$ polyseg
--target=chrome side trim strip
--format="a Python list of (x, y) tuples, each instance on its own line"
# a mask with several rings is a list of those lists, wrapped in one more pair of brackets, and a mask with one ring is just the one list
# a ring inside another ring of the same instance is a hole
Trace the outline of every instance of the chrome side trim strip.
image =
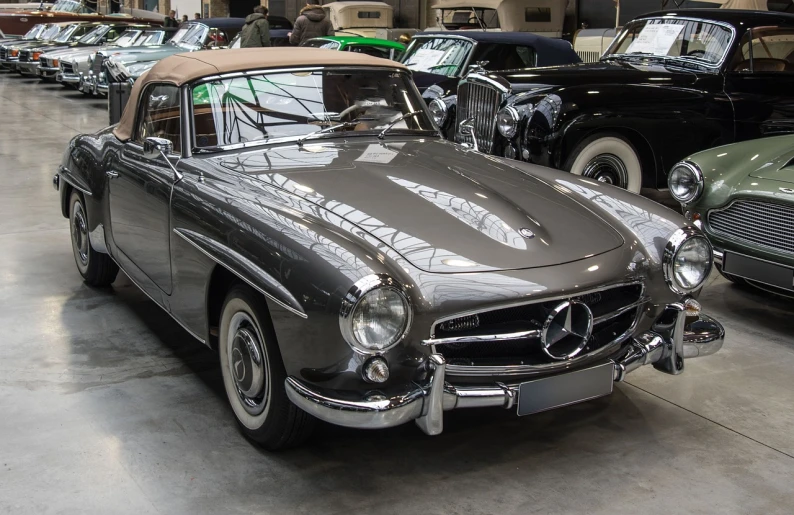
[(499, 334), (479, 335), (456, 337), (434, 339), (430, 338), (422, 341), (422, 345), (437, 345), (463, 343), (496, 342), (501, 341), (507, 341), (531, 338), (539, 338), (541, 334), (540, 328), (531, 330), (509, 333)]
[(74, 174), (67, 168), (63, 166), (59, 166), (59, 174), (63, 180), (82, 193), (87, 196), (92, 196), (92, 192), (88, 188), (86, 185), (82, 185), (78, 180)]
[(617, 317), (633, 309), (635, 309), (647, 303), (650, 299), (646, 297), (642, 297), (641, 299), (636, 302), (625, 306), (615, 311), (601, 316), (594, 319), (594, 326), (599, 324)]
[[(303, 318), (309, 318), (298, 301), (291, 293), (273, 278), (252, 262), (237, 252), (191, 230), (176, 228), (172, 231), (210, 259), (228, 270), (240, 279), (272, 301), (291, 312)], [(278, 298), (258, 284), (235, 266), (223, 261), (220, 257), (216, 256), (215, 252), (226, 254), (226, 257), (234, 259), (251, 274), (257, 279), (279, 292), (283, 299)]]

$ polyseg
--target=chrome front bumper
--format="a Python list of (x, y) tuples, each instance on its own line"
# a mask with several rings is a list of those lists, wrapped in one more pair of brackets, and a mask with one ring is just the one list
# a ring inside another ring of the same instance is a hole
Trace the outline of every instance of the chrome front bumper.
[[(425, 363), (428, 371), (427, 378), (422, 384), (414, 383), (401, 392), (387, 396), (380, 393), (371, 393), (359, 398), (353, 398), (313, 387), (292, 376), (285, 380), (287, 395), (293, 403), (306, 412), (324, 421), (341, 426), (369, 429), (393, 427), (414, 420), (425, 433), (435, 435), (443, 431), (443, 412), (455, 409), (489, 407), (513, 408), (518, 406), (520, 384), (497, 384), (472, 386), (456, 386), (445, 382), (446, 366), (443, 356), (433, 353)], [(623, 381), (627, 374), (644, 365), (651, 365), (665, 373), (678, 374), (683, 371), (685, 359), (713, 354), (723, 346), (724, 329), (716, 320), (702, 314), (688, 323), (683, 303), (668, 305), (665, 315), (649, 330), (635, 337), (622, 357), (613, 361), (615, 382)]]
[(72, 84), (81, 84), (81, 79), (80, 75), (76, 74), (66, 74), (59, 71), (56, 75), (56, 81), (61, 82)]
[(37, 70), (39, 66), (39, 62), (25, 61), (27, 62), (21, 62), (17, 63), (18, 71), (25, 75), (37, 75)]

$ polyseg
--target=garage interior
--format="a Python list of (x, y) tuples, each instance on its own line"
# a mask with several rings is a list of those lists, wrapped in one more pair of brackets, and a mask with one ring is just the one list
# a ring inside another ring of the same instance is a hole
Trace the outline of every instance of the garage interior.
[(700, 298), (704, 310), (724, 323), (727, 335), (722, 351), (706, 359), (687, 362), (688, 373), (679, 376), (661, 375), (648, 366), (634, 373), (609, 397), (529, 417), (516, 418), (513, 412), (488, 409), (448, 412), (443, 436), (427, 437), (412, 424), (381, 431), (352, 430), (323, 424), (302, 448), (269, 454), (250, 443), (239, 433), (223, 390), (217, 355), (197, 342), (121, 274), (111, 289), (91, 289), (75, 271), (67, 221), (61, 214), (51, 182), (71, 137), (106, 126), (107, 100), (85, 100), (79, 92), (8, 74), (0, 75), (2, 211), (0, 238), (3, 342), (0, 346), (0, 466), (0, 510), (4, 513), (165, 513), (456, 514), (601, 513), (608, 514), (731, 513), (789, 514), (794, 504), (794, 348), (790, 301), (731, 284), (714, 272)]

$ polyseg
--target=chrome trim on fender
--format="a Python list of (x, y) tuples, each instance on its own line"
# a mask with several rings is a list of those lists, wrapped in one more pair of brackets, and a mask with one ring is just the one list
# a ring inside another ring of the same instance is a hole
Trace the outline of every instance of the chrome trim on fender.
[(61, 165), (59, 168), (59, 174), (61, 179), (82, 193), (87, 196), (92, 196), (92, 192), (89, 190), (87, 185), (81, 185), (78, 178), (67, 168)]
[[(291, 312), (303, 318), (308, 317), (297, 299), (285, 288), (273, 278), (248, 259), (231, 249), (195, 232), (186, 229), (174, 228), (173, 232), (213, 261), (224, 267), (240, 279), (259, 292), (277, 304)], [(254, 278), (246, 277), (246, 273), (238, 270), (236, 266), (231, 265), (218, 256), (214, 255), (214, 252), (226, 254), (226, 257), (234, 259), (250, 273)], [(264, 289), (261, 285), (257, 284), (257, 280), (266, 284), (277, 291), (284, 299), (279, 298)]]
[(713, 259), (713, 263), (718, 266), (722, 267), (724, 259), (724, 251), (720, 249), (714, 248), (712, 248)]

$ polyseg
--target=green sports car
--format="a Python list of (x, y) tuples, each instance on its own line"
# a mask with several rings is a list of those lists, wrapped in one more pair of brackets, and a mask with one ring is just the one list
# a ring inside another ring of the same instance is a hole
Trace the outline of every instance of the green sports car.
[(362, 37), (344, 36), (326, 36), (309, 39), (301, 46), (306, 46), (311, 47), (342, 51), (349, 51), (362, 53), (377, 57), (394, 60), (398, 60), (405, 50), (405, 45), (398, 42), (382, 39)]
[(686, 217), (704, 230), (714, 247), (714, 261), (719, 271), (731, 281), (748, 284), (783, 295), (794, 296), (794, 135), (767, 138), (723, 146), (697, 153), (674, 166), (669, 174), (668, 183), (672, 196), (681, 203)]

